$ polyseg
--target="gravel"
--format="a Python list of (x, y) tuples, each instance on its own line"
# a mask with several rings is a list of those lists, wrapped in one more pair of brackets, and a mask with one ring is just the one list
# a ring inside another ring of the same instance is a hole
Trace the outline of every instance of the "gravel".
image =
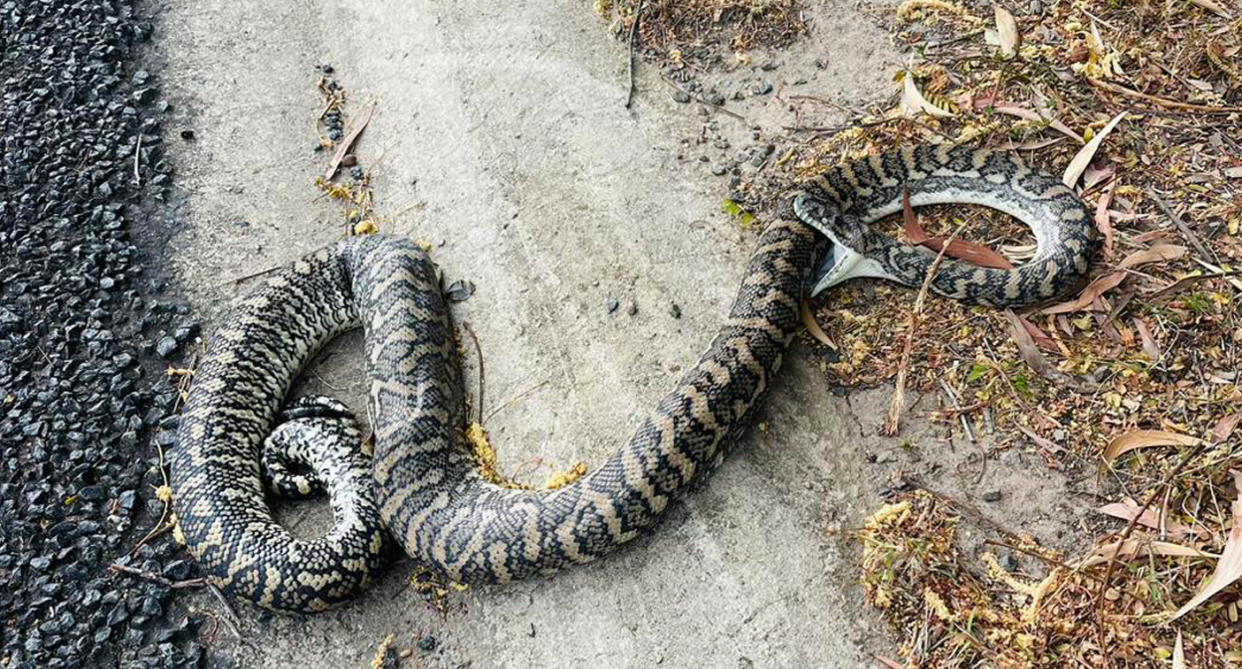
[(170, 302), (135, 240), (134, 231), (151, 224), (173, 172), (163, 158), (162, 116), (169, 106), (161, 100), (158, 73), (137, 66), (141, 45), (151, 35), (151, 22), (135, 10), (135, 0), (0, 0), (0, 306), (0, 583), (0, 667), (15, 669), (93, 666), (192, 667), (203, 665), (204, 652), (196, 639), (199, 620), (179, 613), (168, 584), (111, 572), (114, 563), (173, 579), (196, 576), (167, 535), (134, 549), (163, 509), (153, 490), (162, 483), (152, 438), (173, 408), (177, 392), (161, 375), (164, 364), (152, 359), (154, 352), (174, 363), (199, 331), (186, 305)]

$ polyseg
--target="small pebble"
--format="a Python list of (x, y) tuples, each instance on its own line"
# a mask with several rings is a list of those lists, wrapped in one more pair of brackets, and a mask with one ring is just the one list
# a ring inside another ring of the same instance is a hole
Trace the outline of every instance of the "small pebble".
[(613, 314), (619, 307), (619, 303), (617, 299), (613, 297), (607, 298), (605, 306), (608, 314)]
[(987, 502), (993, 503), (1001, 500), (1003, 496), (1001, 492), (996, 490), (986, 492), (982, 495), (982, 499)]
[(677, 90), (672, 95), (673, 100), (679, 103), (685, 104), (691, 102), (691, 95), (683, 91)]
[(675, 303), (671, 303), (668, 310), (669, 315), (675, 319), (679, 319), (682, 313), (680, 307)]
[(155, 351), (160, 358), (167, 359), (173, 356), (177, 351), (178, 347), (178, 343), (174, 337), (170, 336), (162, 336), (156, 344)]

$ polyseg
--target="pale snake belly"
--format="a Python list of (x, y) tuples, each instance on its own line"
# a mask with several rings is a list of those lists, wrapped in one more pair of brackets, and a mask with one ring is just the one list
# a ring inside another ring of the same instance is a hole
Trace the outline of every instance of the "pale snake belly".
[[(458, 582), (506, 582), (592, 560), (654, 524), (674, 498), (715, 468), (746, 426), (746, 417), (766, 390), (799, 323), (799, 309), (815, 260), (823, 258), (812, 293), (853, 277), (879, 277), (918, 287), (935, 255), (890, 239), (867, 224), (901, 208), (903, 188), (914, 205), (965, 201), (1002, 210), (1029, 224), (1039, 245), (1032, 261), (1011, 270), (986, 269), (945, 258), (930, 289), (949, 298), (998, 307), (1018, 307), (1054, 298), (1082, 279), (1094, 244), (1093, 227), (1078, 197), (1054, 178), (1028, 168), (1014, 155), (955, 147), (916, 147), (837, 167), (803, 185), (790, 202), (794, 216), (769, 225), (748, 265), (732, 309), (702, 357), (621, 447), (596, 469), (563, 489), (520, 491), (485, 482), (464, 443), (465, 401), (452, 326), (435, 268), (421, 248), (410, 241), (378, 236), (348, 238), (292, 264), (240, 303), (212, 338), (188, 396), (170, 463), (177, 521), (185, 543), (214, 585), (273, 610), (318, 611), (352, 598), (382, 564), (393, 541), (419, 562)], [(357, 325), (363, 326), (375, 453), (369, 463), (358, 451), (357, 429), (344, 407), (321, 399), (303, 400), (280, 412), (294, 380), (324, 342)], [(272, 464), (267, 487), (288, 492), (327, 488), (334, 513), (333, 529), (317, 540), (297, 540), (273, 520), (265, 495), (263, 460)], [(297, 475), (289, 465), (301, 462), (315, 471)]]

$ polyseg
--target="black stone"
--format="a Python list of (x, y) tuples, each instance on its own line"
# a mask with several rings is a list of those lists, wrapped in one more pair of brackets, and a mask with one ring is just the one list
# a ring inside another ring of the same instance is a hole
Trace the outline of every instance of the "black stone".
[(127, 619), (129, 616), (129, 609), (124, 601), (118, 601), (109, 613), (107, 617), (107, 624), (112, 627), (116, 626)]
[[(129, 522), (142, 508), (142, 473), (154, 453), (153, 428), (175, 406), (176, 389), (148, 372), (164, 365), (146, 357), (143, 346), (162, 329), (174, 332), (168, 312), (189, 315), (188, 304), (157, 313), (153, 296), (166, 290), (166, 283), (144, 266), (139, 239), (153, 230), (163, 213), (158, 203), (174, 172), (162, 149), (167, 102), (159, 100), (160, 72), (140, 59), (140, 44), (151, 35), (150, 5), (136, 0), (94, 0), (19, 2), (0, 0), (0, 32), (4, 46), (0, 108), (0, 353), (0, 561), (0, 646), (7, 667), (131, 666), (115, 643), (132, 619), (128, 601), (151, 631), (167, 628), (172, 595), (166, 586), (108, 572), (157, 520)], [(142, 558), (144, 568), (170, 562), (172, 540), (157, 536), (153, 558)], [(176, 647), (155, 647), (156, 664), (173, 666)], [(202, 660), (202, 647), (187, 647), (183, 656)], [(194, 629), (187, 628), (178, 643), (193, 642)]]
[(155, 345), (155, 353), (161, 358), (166, 359), (171, 357), (177, 352), (179, 345), (176, 339), (171, 336), (162, 336)]

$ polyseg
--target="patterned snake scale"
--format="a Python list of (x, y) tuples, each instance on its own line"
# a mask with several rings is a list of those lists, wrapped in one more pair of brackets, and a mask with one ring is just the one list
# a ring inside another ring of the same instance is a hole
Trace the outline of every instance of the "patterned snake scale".
[[(1034, 260), (1013, 270), (982, 269), (946, 259), (931, 287), (942, 296), (996, 306), (1018, 306), (1051, 299), (1083, 278), (1093, 246), (1092, 227), (1079, 199), (1052, 177), (1031, 171), (1015, 156), (956, 147), (909, 148), (839, 167), (805, 184), (791, 202), (797, 220), (776, 220), (762, 235), (728, 316), (705, 353), (622, 446), (592, 473), (561, 489), (532, 491), (501, 488), (482, 480), (464, 444), (465, 402), (452, 326), (435, 267), (417, 244), (383, 236), (350, 237), (295, 263), (241, 302), (211, 340), (187, 400), (170, 464), (175, 508), (181, 536), (212, 582), (227, 592), (272, 609), (315, 612), (347, 600), (380, 568), (393, 541), (422, 563), (459, 582), (505, 582), (592, 560), (653, 525), (675, 497), (713, 470), (742, 432), (748, 412), (765, 392), (799, 323), (799, 307), (813, 264), (824, 252), (823, 232), (834, 241), (816, 290), (853, 276), (877, 276), (920, 286), (933, 256), (872, 231), (865, 223), (900, 209), (902, 187), (908, 188), (913, 205), (965, 201), (1002, 209), (1031, 225), (1039, 245)], [(362, 323), (376, 449), (370, 463), (358, 452), (357, 429), (344, 407), (322, 398), (304, 398), (280, 412), (294, 380), (324, 342)], [(336, 524), (316, 541), (295, 539), (274, 521), (265, 498), (265, 476), (271, 489), (323, 486), (329, 493)], [(288, 464), (299, 459), (314, 470), (298, 479)], [(262, 462), (276, 463), (277, 472), (264, 474)]]

